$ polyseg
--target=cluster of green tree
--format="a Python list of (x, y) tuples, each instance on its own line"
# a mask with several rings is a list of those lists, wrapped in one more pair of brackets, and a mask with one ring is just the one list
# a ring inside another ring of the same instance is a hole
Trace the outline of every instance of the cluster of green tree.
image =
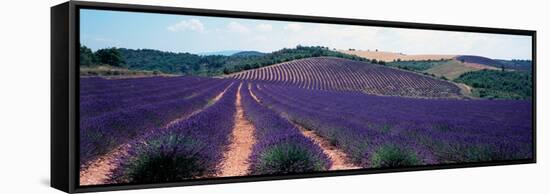
[(80, 66), (90, 66), (109, 65), (115, 67), (126, 67), (126, 64), (121, 52), (116, 48), (112, 48), (100, 49), (93, 53), (92, 50), (85, 46), (80, 46)]
[(386, 62), (381, 60), (379, 61), (375, 59), (370, 59), (372, 60), (365, 59), (365, 60), (370, 62), (370, 63), (382, 65), (387, 65), (387, 63)]
[(532, 71), (532, 61), (530, 60), (523, 60), (513, 59), (511, 60), (495, 60), (499, 62), (504, 66), (498, 68), (512, 69), (514, 70), (527, 71)]
[(391, 66), (406, 70), (413, 71), (424, 71), (429, 69), (433, 67), (444, 63), (450, 61), (450, 59), (442, 59), (438, 60), (417, 60), (407, 61), (395, 60), (391, 62), (385, 63), (389, 66)]
[[(228, 74), (245, 70), (263, 67), (279, 63), (303, 58), (324, 56), (337, 57), (361, 61), (368, 61), (368, 60), (354, 55), (350, 55), (331, 50), (327, 47), (317, 46), (310, 47), (302, 46), (298, 46), (295, 48), (287, 48), (270, 53), (261, 54), (249, 52), (242, 54), (235, 54), (230, 56), (214, 55), (203, 56), (189, 53), (178, 53), (161, 51), (149, 49), (134, 49), (116, 48), (102, 49), (94, 52), (82, 45), (81, 50), (81, 65), (87, 66), (91, 65), (104, 64), (115, 66), (126, 67), (130, 69), (136, 70), (159, 71), (163, 73), (176, 74), (214, 76)], [(373, 60), (372, 62), (381, 64), (380, 62)]]
[(488, 70), (483, 70), (479, 71), (476, 71), (464, 73), (458, 78), (453, 81), (466, 84), (474, 88), (473, 94), (478, 97), (492, 99), (531, 99), (532, 95), (532, 75), (530, 72), (518, 71), (510, 71)]

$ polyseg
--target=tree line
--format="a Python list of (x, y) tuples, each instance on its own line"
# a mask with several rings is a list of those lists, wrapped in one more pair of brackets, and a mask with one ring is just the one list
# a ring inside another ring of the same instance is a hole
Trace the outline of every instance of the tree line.
[(238, 53), (230, 56), (216, 55), (210, 55), (206, 56), (187, 53), (179, 53), (162, 51), (150, 49), (140, 49), (110, 48), (100, 49), (94, 52), (89, 48), (85, 46), (80, 46), (80, 65), (85, 66), (107, 65), (126, 68), (133, 70), (137, 70), (158, 71), (163, 73), (189, 75), (196, 75), (213, 76), (233, 73), (262, 67), (293, 60), (311, 57), (318, 57), (323, 56), (344, 58), (353, 60), (374, 62), (373, 63), (383, 64), (383, 62), (374, 60), (369, 60), (354, 55), (350, 55), (331, 50), (327, 47), (319, 46), (298, 46), (294, 48), (286, 48), (270, 53), (251, 54), (244, 52), (242, 54)]
[(85, 46), (80, 46), (80, 65), (83, 66), (106, 65), (117, 67), (126, 67), (126, 63), (124, 58), (118, 48), (110, 48), (100, 49), (94, 52), (89, 48)]

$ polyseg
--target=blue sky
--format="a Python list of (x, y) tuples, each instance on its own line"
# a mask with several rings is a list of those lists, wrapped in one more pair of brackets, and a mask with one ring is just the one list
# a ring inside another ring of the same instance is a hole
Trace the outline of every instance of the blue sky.
[(478, 55), (501, 59), (531, 59), (531, 38), (527, 36), (473, 33), (375, 27), (278, 21), (193, 16), (95, 10), (82, 9), (80, 15), (81, 19), (80, 23), (81, 43), (95, 50), (108, 47), (119, 47), (136, 49), (145, 48), (176, 52), (202, 53), (229, 50), (252, 50), (267, 52), (293, 47), (297, 45), (312, 46), (327, 46), (331, 48), (342, 49), (354, 48), (359, 50), (376, 49), (383, 51), (398, 52), (409, 54), (459, 54)]

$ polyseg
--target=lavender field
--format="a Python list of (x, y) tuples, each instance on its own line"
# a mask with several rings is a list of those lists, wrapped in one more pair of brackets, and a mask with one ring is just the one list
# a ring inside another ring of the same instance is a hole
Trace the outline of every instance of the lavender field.
[(80, 79), (80, 185), (131, 183), (150, 183), (171, 182), (193, 179), (233, 176), (288, 174), (364, 168), (395, 168), (415, 166), (527, 159), (532, 158), (532, 102), (528, 100), (490, 100), (462, 98), (454, 84), (414, 73), (365, 63), (332, 58), (311, 58), (238, 73), (223, 77), (169, 76), (157, 76), (137, 78), (109, 79), (98, 77), (84, 77)]
[(294, 19), (273, 16), (255, 17), (209, 13), (164, 13), (99, 9), (83, 7), (78, 9), (78, 47), (75, 51), (80, 78), (77, 82), (77, 159), (79, 168), (78, 186), (125, 185), (168, 183), (210, 184), (241, 177), (296, 177), (308, 175), (330, 175), (337, 171), (385, 172), (415, 169), (458, 167), (534, 162), (534, 134), (535, 62), (534, 32), (517, 30), (497, 32), (489, 29), (469, 30), (418, 27), (348, 20)]
[[(257, 94), (265, 104), (282, 113), (288, 114), (292, 121), (314, 131), (348, 154), (352, 162), (365, 168), (374, 167), (393, 167), (405, 165), (417, 165), (521, 159), (531, 157), (532, 128), (531, 123), (531, 101), (506, 101), (438, 99), (434, 100), (371, 96), (357, 93), (324, 91), (310, 91), (289, 87), (255, 84), (252, 91)], [(394, 157), (384, 157), (387, 152), (393, 152)]]

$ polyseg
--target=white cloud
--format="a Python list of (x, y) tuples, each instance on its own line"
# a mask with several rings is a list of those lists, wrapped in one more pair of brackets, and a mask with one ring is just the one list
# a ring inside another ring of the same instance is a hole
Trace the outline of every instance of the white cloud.
[(173, 32), (177, 32), (181, 31), (190, 30), (194, 31), (203, 32), (204, 30), (204, 25), (197, 19), (191, 19), (187, 20), (184, 20), (172, 25), (167, 27), (168, 30)]
[(284, 28), (286, 30), (296, 31), (300, 31), (302, 29), (302, 25), (301, 25), (297, 23), (289, 23), (291, 24), (287, 24)]
[(251, 31), (245, 26), (237, 22), (233, 22), (235, 21), (231, 22), (227, 25), (227, 29), (230, 31), (240, 33), (247, 33)]
[(272, 31), (273, 28), (272, 25), (268, 24), (258, 24), (256, 27), (256, 28), (258, 31), (267, 32)]
[[(237, 35), (230, 38), (232, 44), (251, 49), (265, 52), (277, 50), (286, 47), (293, 47), (297, 45), (312, 46), (327, 46), (332, 48), (343, 49), (353, 48), (361, 50), (372, 50), (377, 49), (382, 51), (399, 52), (407, 54), (458, 54), (480, 55), (492, 58), (500, 58), (509, 59), (514, 58), (529, 59), (531, 55), (530, 38), (525, 36), (506, 35), (428, 30), (392, 28), (346, 25), (320, 24), (291, 22), (283, 23), (283, 31), (275, 29), (276, 23), (264, 22), (253, 24), (233, 20), (216, 27), (211, 31), (221, 35), (222, 40), (228, 40), (228, 35)], [(170, 31), (190, 30), (203, 31), (204, 27), (196, 20), (186, 20), (169, 27)], [(229, 34), (223, 32), (233, 32)]]

